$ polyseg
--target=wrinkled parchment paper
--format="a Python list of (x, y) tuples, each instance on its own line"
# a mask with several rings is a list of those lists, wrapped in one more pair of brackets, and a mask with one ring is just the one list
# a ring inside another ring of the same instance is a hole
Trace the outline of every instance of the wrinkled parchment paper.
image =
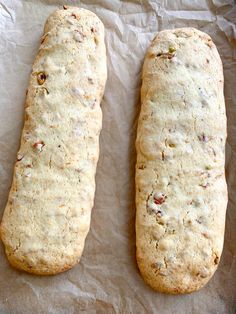
[[(87, 1), (35, 0), (0, 0), (0, 71), (1, 75), (0, 92), (0, 211), (3, 212), (12, 178), (13, 165), (18, 147), (23, 118), (25, 94), (32, 64), (38, 49), (44, 23), (48, 15), (63, 4), (71, 4), (92, 10), (98, 15), (105, 25), (108, 63), (108, 79), (102, 104), (103, 114), (103, 128), (100, 140), (101, 150), (96, 179), (97, 189), (90, 230), (81, 262), (70, 271), (53, 277), (39, 277), (16, 271), (9, 266), (1, 244), (0, 249), (0, 313), (54, 313), (123, 313), (192, 314), (231, 314), (236, 313), (236, 25), (236, 7), (233, 0), (189, 0), (125, 1), (91, 0)], [(135, 152), (134, 145), (139, 107), (140, 72), (146, 50), (155, 33), (160, 30), (191, 25), (211, 35), (218, 48), (224, 64), (225, 86), (225, 93), (228, 121), (228, 135), (226, 168), (229, 192), (225, 242), (223, 254), (218, 270), (212, 280), (201, 291), (185, 296), (167, 296), (152, 291), (143, 281), (138, 271), (135, 259), (135, 241), (134, 220), (135, 216), (134, 193), (134, 176)]]

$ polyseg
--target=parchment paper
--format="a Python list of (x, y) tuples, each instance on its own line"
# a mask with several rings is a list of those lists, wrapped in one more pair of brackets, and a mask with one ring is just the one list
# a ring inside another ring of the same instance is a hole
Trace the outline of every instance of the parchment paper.
[[(236, 8), (233, 0), (198, 0), (119, 1), (93, 0), (88, 1), (32, 0), (0, 0), (0, 72), (1, 76), (0, 91), (0, 211), (3, 212), (12, 178), (13, 165), (18, 147), (23, 118), (25, 95), (32, 63), (38, 50), (40, 38), (46, 18), (52, 12), (63, 4), (71, 4), (92, 10), (100, 17), (106, 27), (106, 40), (108, 63), (108, 79), (102, 104), (103, 114), (103, 128), (100, 140), (101, 153), (96, 176), (97, 188), (90, 229), (81, 263), (68, 272), (52, 277), (39, 277), (16, 271), (9, 266), (1, 244), (0, 251), (0, 313), (90, 313), (119, 313), (206, 314), (236, 313), (236, 25)], [(165, 29), (185, 26), (193, 26), (210, 34), (217, 46), (224, 64), (225, 86), (225, 93), (228, 121), (228, 135), (226, 168), (229, 191), (229, 199), (224, 250), (220, 265), (213, 279), (201, 291), (185, 296), (167, 296), (152, 291), (143, 281), (138, 271), (135, 258), (135, 242), (134, 221), (135, 215), (134, 192), (134, 176), (135, 152), (134, 145), (139, 107), (140, 72), (146, 50), (156, 32)]]

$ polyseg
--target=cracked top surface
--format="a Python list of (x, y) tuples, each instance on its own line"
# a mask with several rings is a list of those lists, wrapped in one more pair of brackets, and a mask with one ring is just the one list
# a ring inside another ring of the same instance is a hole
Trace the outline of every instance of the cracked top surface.
[(83, 250), (85, 238), (89, 229), (91, 209), (93, 205), (95, 186), (95, 174), (99, 151), (99, 135), (102, 124), (102, 115), (100, 104), (106, 80), (106, 55), (104, 41), (104, 28), (102, 23), (95, 14), (87, 10), (65, 6), (65, 10), (56, 10), (48, 19), (45, 26), (45, 32), (41, 42), (41, 46), (33, 66), (26, 102), (25, 123), (14, 172), (14, 176), (11, 190), (1, 225), (1, 236), (5, 245), (6, 253), (11, 264), (16, 267), (37, 274), (53, 274), (70, 268), (79, 260)]
[(194, 291), (201, 287), (210, 279), (217, 267), (222, 250), (224, 234), (225, 215), (227, 200), (227, 191), (224, 166), (225, 158), (226, 120), (223, 90), (223, 77), (222, 64), (216, 48), (210, 37), (206, 34), (192, 28), (185, 28), (163, 31), (157, 34), (147, 52), (143, 67), (141, 97), (141, 111), (138, 124), (136, 145), (137, 153), (136, 176), (136, 232), (137, 260), (142, 276), (151, 287), (159, 291), (169, 293), (186, 293)]

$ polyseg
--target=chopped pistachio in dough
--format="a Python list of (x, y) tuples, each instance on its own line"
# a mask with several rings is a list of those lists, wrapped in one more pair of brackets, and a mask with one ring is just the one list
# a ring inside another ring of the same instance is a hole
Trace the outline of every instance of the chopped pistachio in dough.
[(25, 119), (20, 148), (15, 166), (13, 181), (1, 226), (1, 236), (4, 243), (7, 256), (11, 264), (19, 269), (40, 275), (54, 274), (69, 269), (79, 261), (82, 253), (86, 236), (90, 226), (90, 216), (94, 200), (95, 184), (95, 175), (99, 152), (99, 136), (102, 125), (102, 115), (100, 104), (104, 90), (107, 74), (103, 24), (94, 13), (86, 10), (72, 7), (64, 7), (64, 9), (55, 11), (47, 20), (40, 48), (33, 67), (26, 99)]
[(168, 30), (158, 33), (147, 52), (143, 67), (141, 97), (141, 111), (138, 124), (136, 145), (137, 153), (136, 176), (136, 233), (137, 261), (143, 278), (153, 289), (162, 292), (175, 294), (192, 292), (202, 287), (210, 278), (217, 268), (222, 251), (224, 235), (225, 215), (227, 200), (227, 191), (224, 168), (225, 156), (226, 122), (223, 88), (223, 77), (222, 64), (216, 48), (210, 37), (206, 34), (193, 28), (181, 28), (183, 29)]

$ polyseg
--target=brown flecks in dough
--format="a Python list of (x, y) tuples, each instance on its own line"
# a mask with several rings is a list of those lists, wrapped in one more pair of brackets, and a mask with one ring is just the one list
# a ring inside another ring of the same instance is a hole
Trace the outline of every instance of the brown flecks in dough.
[(206, 99), (202, 99), (201, 104), (202, 104), (202, 108), (210, 107), (209, 106), (209, 104), (207, 100)]
[(195, 275), (201, 277), (201, 278), (205, 278), (209, 275), (205, 272), (204, 271), (200, 272), (199, 272)]
[(17, 156), (17, 161), (21, 161), (22, 160), (24, 156), (22, 154), (18, 153)]
[(187, 222), (188, 225), (192, 225), (192, 220), (190, 219), (188, 219)]
[(204, 217), (203, 216), (199, 216), (196, 220), (197, 223), (202, 224)]
[(163, 150), (162, 152), (162, 161), (166, 160), (165, 159), (165, 155)]
[(153, 192), (149, 194), (146, 200), (146, 208), (148, 208), (148, 202), (150, 198), (151, 197)]
[(48, 96), (49, 92), (48, 89), (44, 87), (39, 87), (36, 91), (37, 93), (42, 91), (42, 95), (43, 95), (47, 94)]
[(204, 134), (206, 133), (201, 133), (203, 134), (198, 135), (198, 139), (203, 142), (205, 142), (205, 143), (210, 141), (212, 139)]
[(170, 133), (176, 133), (176, 132), (175, 128), (169, 128), (168, 131)]
[(14, 254), (21, 246), (21, 241), (22, 240), (18, 239), (18, 245), (16, 245), (16, 246), (13, 250)]
[(63, 4), (63, 9), (66, 10), (68, 9), (68, 7), (64, 5)]
[(138, 169), (143, 170), (147, 167), (143, 164), (142, 164), (138, 166)]
[(48, 89), (44, 87), (43, 90), (46, 91), (47, 94), (49, 94), (49, 93)]
[(43, 36), (42, 35), (41, 41), (41, 43), (42, 45), (48, 35), (47, 33)]
[(216, 156), (216, 152), (215, 152), (214, 148), (211, 147), (212, 151), (214, 156)]
[(50, 155), (49, 162), (48, 164), (50, 169), (52, 168), (52, 155)]
[(78, 17), (73, 13), (72, 12), (71, 16), (76, 19)]
[(33, 147), (39, 151), (40, 153), (42, 151), (44, 146), (45, 146), (45, 143), (43, 141), (39, 141), (35, 143), (34, 143)]
[(162, 265), (162, 263), (158, 262), (157, 263), (155, 262), (151, 264), (151, 268), (157, 269), (160, 270)]
[(94, 40), (94, 41), (97, 46), (99, 42), (97, 37), (95, 35)]
[(39, 72), (37, 75), (37, 81), (39, 85), (45, 84), (44, 83), (47, 77), (45, 73), (43, 72)]
[(162, 221), (158, 219), (161, 217), (158, 216), (156, 216), (156, 220), (159, 225), (163, 226), (166, 224)]
[(218, 265), (220, 259), (219, 256), (218, 257), (215, 253), (216, 256), (214, 260), (214, 264), (217, 265)]
[(211, 49), (214, 45), (211, 39), (208, 39), (207, 43), (206, 43)]
[(198, 185), (205, 189), (209, 186), (209, 183), (205, 183), (207, 184), (200, 184)]
[(210, 237), (208, 233), (204, 232), (202, 234), (204, 237), (209, 239)]
[(159, 53), (155, 56), (160, 57), (166, 59), (171, 59), (176, 55), (173, 53), (168, 52), (162, 53), (163, 52)]
[(165, 266), (166, 269), (168, 266), (167, 260), (165, 256), (164, 255), (164, 259), (163, 259)]

